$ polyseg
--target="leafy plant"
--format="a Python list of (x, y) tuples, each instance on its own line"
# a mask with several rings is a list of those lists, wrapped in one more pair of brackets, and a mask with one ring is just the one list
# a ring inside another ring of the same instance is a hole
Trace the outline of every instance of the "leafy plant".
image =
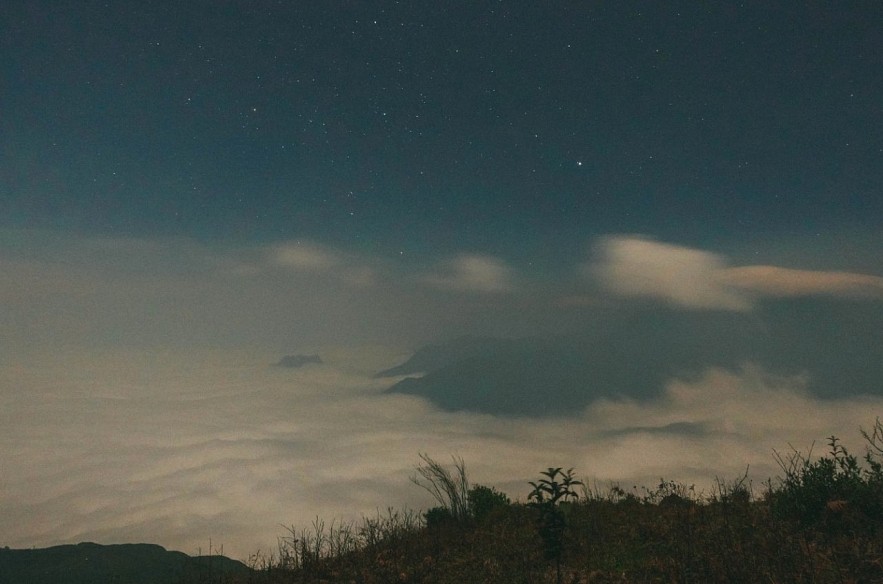
[(550, 467), (545, 471), (539, 473), (545, 477), (537, 482), (529, 482), (533, 489), (529, 496), (529, 500), (533, 502), (534, 506), (540, 506), (547, 505), (553, 507), (561, 500), (565, 501), (569, 498), (577, 499), (578, 495), (572, 488), (578, 485), (583, 485), (583, 482), (573, 479), (573, 467), (565, 472), (559, 467)]
[(561, 583), (561, 557), (563, 548), (566, 519), (565, 515), (561, 508), (560, 503), (566, 502), (570, 499), (577, 499), (578, 495), (573, 488), (584, 483), (573, 478), (573, 468), (563, 472), (561, 467), (551, 467), (540, 473), (545, 477), (536, 482), (528, 482), (533, 488), (528, 497), (529, 505), (539, 511), (538, 522), (538, 530), (544, 546), (544, 557), (548, 560), (555, 560), (557, 583)]

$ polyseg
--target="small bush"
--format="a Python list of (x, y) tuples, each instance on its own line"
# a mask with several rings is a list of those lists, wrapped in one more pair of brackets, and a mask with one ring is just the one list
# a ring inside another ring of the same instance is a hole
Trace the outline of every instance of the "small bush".
[(493, 488), (481, 485), (477, 485), (469, 490), (467, 497), (470, 512), (472, 517), (479, 523), (485, 521), (488, 516), (495, 510), (507, 506), (511, 504), (509, 497)]
[(436, 529), (454, 524), (456, 521), (448, 508), (440, 506), (432, 507), (424, 513), (424, 517), (427, 528)]
[(869, 468), (862, 468), (856, 456), (850, 454), (835, 436), (828, 438), (829, 454), (813, 461), (810, 454), (804, 455), (796, 450), (786, 456), (775, 453), (776, 459), (783, 472), (778, 488), (771, 488), (768, 496), (774, 513), (779, 517), (796, 521), (805, 525), (812, 525), (825, 518), (828, 512), (835, 508), (841, 510), (847, 506), (854, 508), (870, 518), (879, 519), (882, 499), (879, 478), (879, 468), (873, 465), (877, 462), (868, 452), (866, 460), (869, 464)]

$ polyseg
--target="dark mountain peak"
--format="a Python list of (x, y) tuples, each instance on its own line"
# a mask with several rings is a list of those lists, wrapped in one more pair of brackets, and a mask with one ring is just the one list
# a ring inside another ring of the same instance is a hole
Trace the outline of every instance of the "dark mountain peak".
[(422, 374), (428, 373), (464, 360), (482, 356), (489, 356), (501, 353), (517, 345), (523, 341), (481, 336), (463, 336), (454, 339), (434, 344), (427, 345), (419, 349), (404, 363), (395, 367), (377, 373), (374, 378), (394, 377), (403, 375)]
[(785, 376), (806, 375), (807, 389), (818, 396), (879, 395), (883, 390), (878, 383), (883, 373), (883, 343), (879, 343), (883, 320), (883, 310), (855, 312), (851, 303), (808, 299), (790, 299), (766, 302), (753, 313), (675, 310), (656, 307), (600, 317), (594, 327), (569, 336), (515, 339), (466, 337), (421, 348), (406, 363), (379, 373), (377, 377), (414, 375), (396, 383), (386, 391), (423, 396), (444, 409), (521, 416), (576, 415), (597, 399), (650, 399), (660, 395), (672, 379), (693, 379), (712, 367), (738, 372), (746, 365), (756, 365), (771, 373)]

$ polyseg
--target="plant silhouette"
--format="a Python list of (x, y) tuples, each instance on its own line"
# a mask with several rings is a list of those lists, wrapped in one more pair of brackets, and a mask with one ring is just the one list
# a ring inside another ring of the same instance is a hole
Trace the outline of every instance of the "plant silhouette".
[(539, 473), (545, 477), (536, 482), (528, 482), (533, 488), (528, 497), (529, 505), (539, 511), (537, 523), (539, 533), (544, 545), (544, 558), (555, 561), (557, 582), (561, 584), (561, 562), (566, 524), (566, 517), (560, 505), (570, 499), (577, 499), (578, 495), (572, 488), (583, 483), (573, 478), (573, 467), (564, 472), (561, 467), (550, 467), (545, 471)]

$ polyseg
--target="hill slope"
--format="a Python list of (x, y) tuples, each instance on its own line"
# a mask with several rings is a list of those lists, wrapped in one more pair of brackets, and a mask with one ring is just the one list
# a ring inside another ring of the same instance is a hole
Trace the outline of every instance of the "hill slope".
[(41, 549), (0, 549), (0, 584), (84, 584), (107, 583), (132, 584), (173, 584), (177, 582), (193, 581), (194, 577), (225, 574), (249, 574), (249, 568), (240, 562), (221, 556), (192, 557), (178, 551), (168, 551), (158, 545), (144, 544), (101, 545), (93, 543), (82, 543), (74, 545), (64, 545)]

